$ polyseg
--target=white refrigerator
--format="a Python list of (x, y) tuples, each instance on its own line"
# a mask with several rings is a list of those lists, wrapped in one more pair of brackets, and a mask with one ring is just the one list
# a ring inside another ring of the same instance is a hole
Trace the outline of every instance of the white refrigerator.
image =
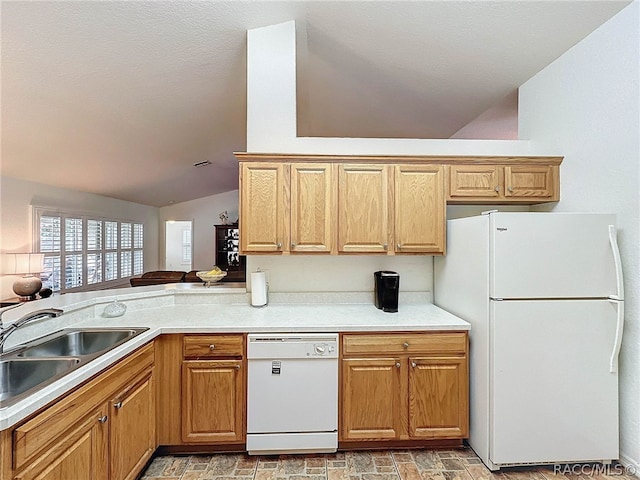
[(622, 338), (624, 312), (622, 272), (616, 237), (615, 215), (570, 213), (491, 212), (479, 216), (449, 220), (447, 224), (447, 256), (434, 259), (434, 299), (436, 305), (470, 322), (470, 445), (490, 470), (512, 465), (597, 461), (608, 462), (619, 457), (618, 386), (617, 362)]

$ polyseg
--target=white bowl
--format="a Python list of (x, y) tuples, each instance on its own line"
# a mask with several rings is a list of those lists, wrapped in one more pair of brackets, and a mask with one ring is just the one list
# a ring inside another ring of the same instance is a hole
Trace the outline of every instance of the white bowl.
[(214, 283), (219, 281), (227, 275), (227, 272), (222, 272), (219, 274), (210, 274), (206, 271), (200, 271), (195, 274), (205, 283), (205, 287), (209, 287), (211, 283)]

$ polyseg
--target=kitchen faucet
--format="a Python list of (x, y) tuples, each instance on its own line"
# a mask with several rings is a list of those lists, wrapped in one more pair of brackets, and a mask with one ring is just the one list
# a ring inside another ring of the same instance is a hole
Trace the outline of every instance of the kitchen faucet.
[(23, 304), (19, 304), (5, 309), (0, 312), (0, 354), (4, 353), (4, 345), (8, 337), (16, 330), (22, 326), (34, 320), (46, 317), (57, 317), (64, 313), (63, 310), (54, 308), (47, 308), (28, 313), (5, 328), (2, 319), (2, 315), (7, 311), (18, 307)]

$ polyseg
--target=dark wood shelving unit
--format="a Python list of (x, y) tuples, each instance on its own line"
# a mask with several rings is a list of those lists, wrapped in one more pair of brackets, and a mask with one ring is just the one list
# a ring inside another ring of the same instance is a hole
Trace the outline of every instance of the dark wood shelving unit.
[(227, 271), (227, 275), (221, 282), (246, 282), (246, 257), (239, 254), (239, 229), (237, 224), (232, 225), (215, 225), (215, 232), (216, 264), (220, 269)]

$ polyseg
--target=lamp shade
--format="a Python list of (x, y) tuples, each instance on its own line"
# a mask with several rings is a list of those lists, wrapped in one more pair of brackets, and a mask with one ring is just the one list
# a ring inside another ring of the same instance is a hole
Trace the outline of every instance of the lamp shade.
[(8, 274), (24, 274), (39, 273), (43, 271), (44, 254), (36, 253), (6, 253), (5, 257), (3, 273)]

